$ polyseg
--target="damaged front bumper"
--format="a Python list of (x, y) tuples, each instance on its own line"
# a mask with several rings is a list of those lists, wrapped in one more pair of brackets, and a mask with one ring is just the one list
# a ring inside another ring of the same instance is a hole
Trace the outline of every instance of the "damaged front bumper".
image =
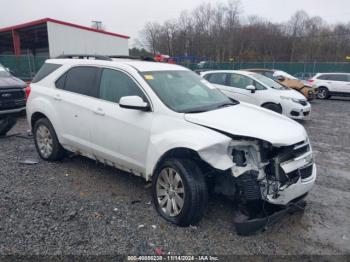
[[(257, 170), (249, 169), (254, 166), (247, 161), (245, 167), (235, 167), (231, 169), (232, 174), (235, 178), (240, 198), (240, 204), (238, 214), (235, 218), (235, 224), (238, 234), (243, 235), (248, 235), (258, 231), (274, 223), (287, 214), (304, 209), (306, 203), (303, 199), (312, 188), (316, 180), (316, 165), (314, 164), (311, 147), (308, 140), (306, 140), (286, 148), (282, 148), (274, 158), (270, 159), (268, 164), (263, 167), (256, 165)], [(237, 175), (240, 170), (243, 174)]]
[(312, 172), (311, 176), (307, 177), (304, 179), (300, 177), (297, 182), (291, 185), (283, 187), (280, 188), (277, 196), (274, 194), (267, 194), (266, 197), (266, 201), (267, 201), (272, 204), (279, 205), (286, 205), (291, 201), (297, 197), (305, 194), (311, 190), (316, 180), (316, 173), (317, 173), (315, 164), (312, 164)]
[(296, 199), (291, 202), (286, 206), (280, 207), (282, 206), (272, 206), (266, 207), (267, 211), (264, 217), (242, 220), (237, 220), (234, 222), (237, 233), (242, 236), (246, 236), (251, 235), (258, 232), (266, 229), (286, 216), (292, 214), (296, 212), (303, 212), (305, 208), (306, 204), (305, 198), (306, 194)]

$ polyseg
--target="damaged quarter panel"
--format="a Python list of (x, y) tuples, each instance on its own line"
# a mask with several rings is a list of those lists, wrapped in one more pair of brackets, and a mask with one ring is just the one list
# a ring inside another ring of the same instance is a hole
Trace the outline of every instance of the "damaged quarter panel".
[(186, 148), (196, 151), (201, 158), (203, 160), (215, 168), (221, 170), (226, 170), (230, 168), (234, 165), (231, 158), (228, 153), (229, 151), (229, 146), (232, 139), (224, 135), (210, 129), (184, 121), (182, 115), (170, 117), (163, 114), (153, 121), (152, 134), (148, 150), (146, 165), (146, 179), (149, 180), (153, 173), (158, 162), (164, 154), (173, 149), (178, 148)]

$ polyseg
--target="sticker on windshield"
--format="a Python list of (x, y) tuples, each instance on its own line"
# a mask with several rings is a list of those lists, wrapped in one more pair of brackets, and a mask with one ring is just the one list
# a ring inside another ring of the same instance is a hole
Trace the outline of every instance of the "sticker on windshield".
[(216, 87), (212, 84), (206, 80), (204, 79), (202, 79), (201, 82), (211, 89), (216, 89)]
[(153, 80), (154, 79), (153, 75), (144, 75), (144, 78), (147, 80)]

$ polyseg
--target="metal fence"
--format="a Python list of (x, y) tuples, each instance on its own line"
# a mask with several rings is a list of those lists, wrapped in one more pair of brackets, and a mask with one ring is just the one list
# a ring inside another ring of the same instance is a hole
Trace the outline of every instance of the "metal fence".
[(350, 72), (350, 62), (237, 62), (219, 63), (215, 63), (209, 62), (201, 65), (199, 64), (189, 64), (183, 63), (183, 65), (193, 70), (202, 70), (200, 69), (209, 70), (235, 70), (251, 68), (261, 68), (276, 69), (285, 71), (293, 75), (302, 75), (313, 74), (321, 72)]
[(48, 57), (41, 56), (25, 55), (18, 56), (10, 55), (0, 55), (0, 64), (1, 64), (10, 69), (14, 74), (16, 76), (24, 80), (31, 80), (36, 73), (40, 68), (44, 62)]
[[(213, 70), (229, 70), (233, 69), (236, 70), (250, 68), (262, 68), (277, 69), (285, 71), (292, 75), (296, 75), (299, 77), (306, 76), (306, 77), (319, 72), (346, 72), (350, 73), (350, 62), (297, 62), (293, 63), (285, 62), (234, 62), (220, 63), (208, 62), (200, 65), (196, 63), (182, 63), (182, 65), (194, 70), (200, 69)], [(48, 57), (42, 56), (24, 55), (20, 56), (8, 55), (0, 55), (0, 63), (7, 67), (18, 77), (25, 80), (31, 80), (33, 77)]]

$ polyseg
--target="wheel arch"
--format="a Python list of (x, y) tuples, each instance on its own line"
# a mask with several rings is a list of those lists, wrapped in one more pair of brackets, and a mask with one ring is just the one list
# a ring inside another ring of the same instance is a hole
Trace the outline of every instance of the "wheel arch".
[(202, 171), (209, 169), (214, 169), (212, 166), (201, 158), (198, 152), (190, 148), (182, 147), (177, 147), (169, 150), (162, 155), (158, 160), (153, 170), (152, 176), (154, 175), (165, 160), (171, 158), (187, 158), (192, 160), (198, 164)]
[(42, 118), (46, 118), (49, 119), (46, 115), (40, 112), (36, 112), (32, 114), (31, 117), (30, 121), (31, 127), (33, 130), (36, 121), (37, 121)]
[(281, 111), (283, 110), (282, 105), (280, 103), (269, 101), (271, 102), (263, 102), (265, 103), (261, 104), (261, 107), (263, 107), (269, 104), (271, 104), (276, 105), (280, 107)]

